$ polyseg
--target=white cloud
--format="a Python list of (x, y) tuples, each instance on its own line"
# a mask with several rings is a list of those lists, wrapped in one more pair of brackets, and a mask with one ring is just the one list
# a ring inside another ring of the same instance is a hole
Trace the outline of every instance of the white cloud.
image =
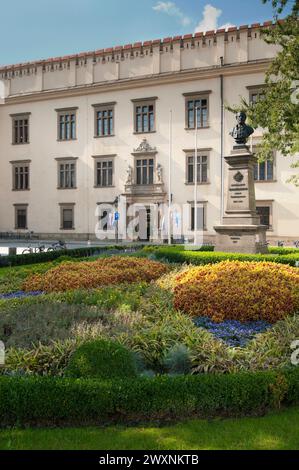
[(170, 16), (176, 17), (183, 26), (187, 26), (191, 24), (191, 18), (190, 18), (181, 11), (179, 7), (173, 2), (169, 1), (158, 1), (156, 5), (154, 7), (153, 5), (153, 10), (157, 12), (164, 13)]
[(222, 10), (212, 6), (212, 5), (208, 4), (204, 6), (203, 17), (196, 27), (195, 32), (203, 32), (211, 30), (215, 30), (219, 28), (227, 28), (235, 25), (233, 25), (229, 23), (219, 26), (218, 23), (219, 18), (222, 14)]

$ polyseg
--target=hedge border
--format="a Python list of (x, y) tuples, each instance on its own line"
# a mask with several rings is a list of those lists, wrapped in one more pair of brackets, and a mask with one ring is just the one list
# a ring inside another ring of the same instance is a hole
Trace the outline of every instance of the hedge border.
[(42, 377), (0, 377), (0, 405), (1, 427), (14, 426), (80, 425), (122, 423), (128, 424), (149, 421), (165, 421), (193, 417), (260, 415), (271, 409), (278, 408), (283, 405), (297, 404), (299, 400), (299, 368), (249, 373), (207, 375), (169, 376), (160, 376), (153, 378), (140, 377), (133, 379), (107, 381)]
[(145, 255), (153, 255), (155, 259), (172, 263), (186, 263), (198, 265), (212, 264), (227, 260), (248, 261), (256, 262), (260, 261), (264, 261), (290, 265), (295, 267), (297, 262), (299, 262), (299, 253), (283, 255), (269, 254), (266, 255), (258, 254), (228, 253), (209, 251), (211, 252), (192, 251), (175, 249), (170, 247), (168, 248), (165, 247), (157, 248), (146, 247), (142, 249)]
[(0, 267), (28, 265), (29, 264), (36, 264), (45, 262), (49, 261), (53, 261), (63, 256), (68, 256), (74, 258), (89, 257), (95, 255), (105, 254), (105, 252), (113, 250), (122, 251), (128, 250), (129, 251), (136, 251), (141, 249), (145, 246), (141, 245), (132, 245), (128, 246), (124, 245), (112, 245), (110, 246), (87, 247), (81, 248), (72, 249), (53, 251), (49, 252), (37, 253), (18, 255), (12, 255), (0, 257)]

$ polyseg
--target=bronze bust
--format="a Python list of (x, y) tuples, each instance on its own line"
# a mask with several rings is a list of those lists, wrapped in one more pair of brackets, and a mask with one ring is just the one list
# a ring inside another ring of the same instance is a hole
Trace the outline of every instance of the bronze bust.
[(246, 119), (247, 117), (245, 112), (241, 111), (236, 114), (237, 125), (236, 123), (236, 125), (230, 133), (230, 135), (234, 138), (237, 145), (245, 145), (250, 135), (254, 134), (254, 129), (246, 124)]

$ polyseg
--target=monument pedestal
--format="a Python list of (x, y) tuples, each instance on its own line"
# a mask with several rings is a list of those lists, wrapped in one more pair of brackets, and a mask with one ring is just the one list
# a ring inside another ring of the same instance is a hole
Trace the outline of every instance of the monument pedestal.
[(226, 252), (257, 253), (267, 253), (266, 233), (267, 227), (260, 224), (260, 217), (257, 215), (254, 182), (254, 168), (257, 161), (256, 157), (251, 153), (246, 145), (236, 145), (233, 150), (230, 156), (224, 157), (229, 167), (228, 172), (228, 184), (227, 205), (225, 214), (222, 220), (222, 225), (213, 227), (217, 233), (216, 240), (216, 250)]

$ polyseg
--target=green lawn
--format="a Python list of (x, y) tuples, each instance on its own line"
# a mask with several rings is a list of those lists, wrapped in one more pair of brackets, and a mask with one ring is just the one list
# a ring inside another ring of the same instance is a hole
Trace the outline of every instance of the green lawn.
[(279, 413), (273, 413), (261, 418), (249, 418), (205, 421), (207, 420), (193, 420), (166, 427), (133, 427), (127, 428), (118, 426), (106, 428), (84, 428), (52, 429), (4, 430), (0, 431), (0, 450), (7, 450), (106, 450), (234, 450), (294, 450), (299, 449), (299, 407), (286, 410)]

